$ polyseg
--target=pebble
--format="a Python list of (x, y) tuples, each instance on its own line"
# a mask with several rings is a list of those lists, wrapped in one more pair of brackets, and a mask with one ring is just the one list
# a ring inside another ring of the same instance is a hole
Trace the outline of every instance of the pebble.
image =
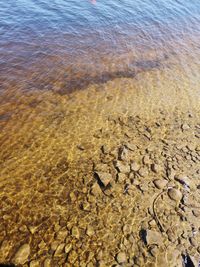
[(130, 172), (130, 168), (129, 164), (120, 162), (121, 161), (117, 161), (116, 166), (116, 167), (119, 171), (120, 172), (125, 174)]
[(138, 172), (141, 177), (144, 177), (148, 175), (148, 170), (145, 168), (144, 167), (140, 168), (140, 170)]
[(179, 201), (181, 200), (183, 196), (181, 192), (180, 191), (180, 190), (174, 188), (170, 188), (168, 191), (168, 195), (170, 198), (171, 199), (177, 202), (181, 202)]
[(122, 145), (119, 149), (118, 156), (119, 160), (120, 160), (124, 161), (128, 159), (128, 150), (123, 146)]
[(102, 193), (101, 189), (98, 184), (97, 182), (95, 183), (94, 183), (91, 189), (91, 194), (95, 196), (97, 196), (101, 194)]
[(154, 244), (158, 245), (162, 245), (162, 237), (160, 233), (156, 231), (153, 230), (149, 230), (149, 228), (146, 232), (146, 239), (147, 245), (152, 245)]
[(78, 256), (75, 250), (71, 250), (69, 253), (67, 260), (67, 262), (71, 263), (72, 264), (75, 262)]
[(87, 227), (86, 234), (89, 236), (93, 236), (94, 234), (94, 230), (92, 226), (88, 225)]
[(162, 189), (167, 185), (168, 181), (164, 179), (155, 179), (153, 182), (155, 186), (159, 189)]
[(34, 260), (30, 262), (30, 267), (40, 267), (41, 266), (39, 262), (40, 261)]
[(54, 254), (55, 257), (59, 256), (63, 253), (65, 245), (65, 243), (60, 243), (62, 244), (59, 244)]
[(67, 254), (71, 251), (72, 247), (72, 244), (70, 243), (66, 245), (65, 248), (65, 253)]
[(125, 263), (127, 259), (126, 254), (123, 252), (121, 252), (117, 254), (116, 259), (119, 264)]
[(190, 187), (190, 183), (191, 185), (190, 180), (186, 175), (177, 175), (176, 177), (175, 175), (175, 180), (176, 180), (182, 184), (183, 185)]
[(105, 188), (112, 180), (112, 175), (110, 173), (100, 172), (96, 172), (97, 176), (98, 174), (98, 178), (99, 178), (101, 182), (104, 186)]
[(79, 239), (80, 235), (78, 227), (74, 226), (73, 225), (71, 232), (72, 236), (78, 239)]
[(130, 166), (132, 171), (136, 172), (139, 171), (140, 167), (140, 166), (137, 162), (133, 161), (131, 164), (131, 166)]
[(29, 244), (25, 244), (21, 246), (18, 250), (14, 257), (14, 263), (16, 264), (20, 264), (18, 265), (22, 264), (26, 263), (26, 262), (28, 259), (30, 252), (30, 246)]
[(43, 267), (51, 267), (51, 259), (50, 258), (46, 258), (43, 265), (45, 266)]
[(181, 125), (181, 128), (183, 131), (191, 129), (189, 128), (191, 127), (187, 124), (185, 123)]
[(158, 173), (162, 170), (161, 169), (160, 165), (153, 163), (151, 166), (151, 170), (156, 173)]
[(126, 146), (129, 150), (133, 151), (137, 150), (137, 146), (135, 144), (127, 143), (126, 142)]

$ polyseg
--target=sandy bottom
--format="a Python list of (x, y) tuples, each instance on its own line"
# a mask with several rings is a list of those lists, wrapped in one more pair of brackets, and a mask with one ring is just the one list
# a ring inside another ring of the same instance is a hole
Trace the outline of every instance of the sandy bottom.
[(104, 84), (95, 84), (82, 91), (78, 91), (67, 95), (61, 95), (55, 91), (37, 91), (27, 94), (12, 94), (12, 87), (9, 95), (5, 95), (1, 100), (0, 115), (0, 218), (0, 263), (14, 264), (18, 266), (78, 266), (142, 266), (177, 267), (192, 261), (193, 266), (198, 266), (200, 245), (200, 107), (198, 83), (183, 79), (180, 70), (176, 69), (176, 74), (172, 71), (154, 70), (144, 74), (139, 74), (135, 79), (127, 78), (114, 79)]

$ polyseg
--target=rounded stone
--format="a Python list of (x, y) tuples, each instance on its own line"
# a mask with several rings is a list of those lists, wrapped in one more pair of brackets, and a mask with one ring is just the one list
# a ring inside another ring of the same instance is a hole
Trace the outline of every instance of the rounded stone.
[(183, 196), (180, 190), (174, 188), (170, 188), (168, 191), (168, 195), (170, 198), (171, 199), (177, 202), (181, 202), (179, 201), (181, 200)]
[(14, 257), (14, 263), (16, 264), (20, 264), (18, 265), (22, 264), (26, 263), (26, 262), (28, 259), (30, 252), (30, 246), (29, 244), (25, 244), (21, 246), (16, 253)]
[(168, 181), (164, 179), (155, 179), (153, 182), (155, 186), (159, 189), (162, 189), (167, 185)]
[(117, 254), (116, 259), (119, 264), (121, 264), (125, 262), (126, 262), (127, 258), (126, 259), (126, 254), (123, 252), (121, 252)]

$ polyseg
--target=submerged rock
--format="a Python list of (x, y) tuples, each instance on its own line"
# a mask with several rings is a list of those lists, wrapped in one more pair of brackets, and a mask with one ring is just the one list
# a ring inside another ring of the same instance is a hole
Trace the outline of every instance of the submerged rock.
[(14, 263), (17, 264), (21, 265), (25, 263), (26, 263), (26, 262), (28, 259), (30, 252), (30, 246), (29, 244), (25, 244), (21, 246), (18, 250), (14, 257)]
[(112, 175), (110, 173), (102, 172), (97, 172), (94, 174), (96, 174), (98, 179), (98, 183), (104, 187), (106, 187), (113, 179), (112, 180)]
[(170, 188), (168, 191), (168, 195), (170, 198), (171, 199), (177, 202), (180, 202), (183, 196), (180, 190), (179, 190), (175, 188)]
[(116, 259), (119, 264), (125, 263), (127, 259), (125, 252), (121, 252), (117, 254)]
[(162, 189), (167, 185), (168, 181), (164, 179), (155, 179), (153, 182), (155, 186), (159, 189)]

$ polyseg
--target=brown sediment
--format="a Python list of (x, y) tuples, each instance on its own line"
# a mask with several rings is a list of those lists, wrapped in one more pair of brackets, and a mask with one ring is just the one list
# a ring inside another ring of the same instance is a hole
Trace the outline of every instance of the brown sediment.
[[(186, 78), (181, 85), (182, 91), (178, 91), (176, 83), (167, 78), (176, 72), (164, 73), (162, 69), (157, 68), (152, 72), (140, 72), (137, 79), (127, 78), (117, 78), (104, 84), (90, 86), (85, 90), (62, 96), (53, 92), (33, 92), (26, 95), (19, 93), (17, 101), (13, 99), (1, 105), (0, 136), (0, 218), (0, 263), (13, 263), (19, 266), (137, 266), (181, 266), (184, 257), (192, 260), (192, 262), (198, 261), (200, 236), (199, 227), (199, 196), (200, 128), (200, 109), (195, 87), (193, 98), (188, 97), (188, 82)], [(166, 78), (160, 81), (161, 89), (157, 85), (157, 76)], [(176, 75), (181, 74), (177, 68)]]

